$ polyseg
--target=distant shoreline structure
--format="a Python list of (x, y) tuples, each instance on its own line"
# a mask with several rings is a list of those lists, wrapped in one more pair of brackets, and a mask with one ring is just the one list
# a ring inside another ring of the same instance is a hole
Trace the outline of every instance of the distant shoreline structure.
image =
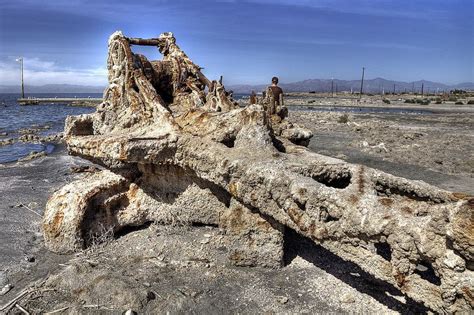
[(101, 98), (89, 98), (91, 97), (83, 98), (72, 97), (66, 98), (42, 98), (34, 97), (32, 98), (21, 98), (17, 100), (18, 104), (25, 106), (29, 105), (50, 104), (68, 104), (74, 106), (78, 106), (95, 107), (104, 100)]

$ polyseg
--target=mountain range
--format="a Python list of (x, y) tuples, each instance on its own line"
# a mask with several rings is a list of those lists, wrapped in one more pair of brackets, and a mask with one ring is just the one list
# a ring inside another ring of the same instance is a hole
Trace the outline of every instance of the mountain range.
[[(420, 92), (423, 85), (424, 93), (440, 91), (438, 92), (449, 91), (455, 89), (474, 90), (474, 82), (468, 82), (452, 85), (423, 80), (411, 82), (394, 81), (380, 78), (364, 80), (363, 93), (372, 93), (391, 92), (395, 89), (396, 92)], [(335, 92), (348, 91), (352, 91), (356, 92), (360, 91), (361, 80), (317, 79), (310, 79), (291, 83), (282, 83), (280, 85), (285, 92), (308, 92), (312, 91), (319, 92), (329, 92), (333, 89)], [(50, 84), (39, 86), (25, 86), (25, 93), (102, 93), (105, 87), (97, 86), (89, 86), (62, 84)], [(253, 90), (259, 92), (265, 89), (266, 84), (252, 85), (247, 85), (242, 84), (238, 85), (232, 85), (226, 86), (226, 90), (231, 90), (237, 94), (245, 94), (249, 93)], [(20, 86), (14, 86), (0, 85), (0, 93), (20, 93)]]
[[(449, 91), (455, 89), (474, 90), (474, 82), (467, 82), (454, 85), (449, 85), (441, 83), (423, 80), (411, 82), (394, 81), (380, 78), (364, 80), (363, 93), (372, 93), (391, 92), (395, 89), (396, 92), (420, 92), (423, 85), (424, 93), (440, 91)], [(292, 83), (283, 83), (279, 86), (286, 92), (308, 92), (312, 91), (319, 92), (330, 92), (333, 88), (334, 92), (348, 91), (360, 92), (361, 80), (315, 79), (309, 79)], [(235, 93), (249, 93), (253, 90), (259, 92), (265, 89), (266, 83), (259, 85), (236, 85), (226, 86), (226, 90), (231, 90)]]

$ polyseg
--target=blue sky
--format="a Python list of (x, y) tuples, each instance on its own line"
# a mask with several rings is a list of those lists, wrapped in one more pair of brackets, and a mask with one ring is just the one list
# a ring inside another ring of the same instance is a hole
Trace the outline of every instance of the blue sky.
[[(0, 0), (0, 84), (11, 85), (18, 83), (18, 65), (14, 60), (19, 56), (25, 56), (25, 82), (35, 85), (58, 83), (90, 85), (106, 85), (106, 60), (108, 36), (116, 30), (122, 30), (125, 35), (136, 37), (154, 37), (165, 31), (173, 31), (181, 47), (204, 71), (211, 79), (223, 74), (226, 84), (251, 83), (265, 83), (274, 75), (278, 75), (283, 83), (313, 78), (359, 79), (362, 66), (366, 66), (366, 78), (382, 77), (395, 80), (410, 81), (423, 79), (447, 83), (474, 81), (473, 68), (474, 44), (473, 0), (364, 0), (203, 0), (197, 1), (163, 0), (116, 1), (108, 0)], [(159, 52), (153, 48), (139, 49), (151, 59), (160, 59)]]

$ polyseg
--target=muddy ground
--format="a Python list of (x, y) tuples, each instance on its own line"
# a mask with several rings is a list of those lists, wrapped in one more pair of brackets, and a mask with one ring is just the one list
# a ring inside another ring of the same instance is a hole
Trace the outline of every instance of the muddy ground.
[(340, 158), (351, 163), (363, 164), (399, 176), (417, 180), (421, 180), (444, 189), (474, 195), (474, 112), (453, 112), (445, 111), (428, 114), (420, 114), (408, 112), (398, 113), (319, 112), (311, 108), (290, 112), (290, 119), (295, 122), (312, 130), (314, 134), (309, 146), (310, 149), (321, 154)]
[(42, 235), (39, 229), (39, 225), (48, 197), (58, 188), (75, 179), (79, 175), (71, 171), (71, 167), (91, 164), (85, 160), (67, 155), (64, 147), (59, 146), (54, 153), (49, 156), (22, 162), (5, 164), (0, 166), (0, 234), (2, 242), (0, 244), (0, 270), (8, 269), (13, 271), (29, 265), (28, 258), (36, 246), (42, 242)]
[[(75, 255), (56, 255), (43, 248), (40, 227), (41, 214), (48, 196), (56, 189), (82, 175), (71, 172), (71, 167), (90, 163), (66, 155), (64, 148), (60, 148), (53, 155), (0, 168), (2, 178), (0, 211), (2, 215), (2, 244), (0, 285), (10, 284), (14, 287), (0, 298), (0, 309), (21, 294), (27, 292), (16, 303), (33, 314), (62, 310), (56, 314), (120, 314), (128, 309), (143, 313), (254, 313), (258, 312), (309, 313), (393, 312), (424, 311), (423, 306), (405, 298), (399, 291), (375, 279), (353, 264), (347, 262), (289, 230), (285, 237), (286, 266), (279, 270), (259, 268), (232, 267), (227, 260), (228, 250), (222, 240), (224, 231), (212, 226), (148, 226), (140, 230), (125, 231), (119, 235), (108, 235), (102, 243)], [(10, 314), (22, 313), (14, 304), (6, 307)]]
[[(75, 255), (56, 255), (46, 251), (42, 244), (40, 220), (48, 196), (56, 189), (82, 175), (71, 172), (71, 167), (91, 164), (80, 159), (68, 156), (61, 146), (50, 156), (0, 167), (0, 231), (2, 241), (0, 245), (0, 290), (8, 283), (14, 287), (0, 298), (0, 309), (20, 294), (25, 293), (16, 303), (33, 314), (59, 310), (56, 314), (119, 314), (129, 309), (142, 313), (353, 313), (423, 313), (427, 311), (422, 305), (406, 298), (396, 289), (375, 279), (352, 263), (347, 262), (289, 230), (285, 236), (285, 267), (278, 270), (230, 266), (226, 258), (228, 250), (222, 240), (223, 231), (214, 226), (158, 226), (153, 224), (140, 230), (129, 230), (117, 235), (106, 235), (105, 242)], [(422, 180), (446, 189), (474, 194), (473, 112), (456, 113), (451, 111), (429, 115), (407, 114), (321, 112), (307, 110), (290, 111), (290, 119), (313, 130), (315, 135), (309, 146), (313, 151), (377, 168), (399, 176)], [(13, 314), (22, 312), (12, 304), (3, 309)]]
[[(170, 313), (175, 314), (187, 313), (208, 314), (237, 313), (306, 313), (323, 314), (332, 313), (425, 312), (423, 306), (405, 298), (399, 291), (375, 279), (353, 264), (348, 263), (290, 231), (286, 236), (286, 266), (279, 270), (259, 268), (234, 267), (227, 263), (227, 249), (222, 243), (223, 231), (211, 226), (161, 226), (151, 225), (141, 230), (130, 231), (105, 244), (95, 246), (74, 256), (69, 261), (57, 262), (52, 275), (42, 275), (18, 303), (32, 314), (62, 310), (58, 313), (89, 314), (121, 314), (129, 309), (142, 314)], [(42, 263), (38, 262), (30, 271), (35, 276)], [(10, 298), (22, 292), (17, 290), (10, 293)]]

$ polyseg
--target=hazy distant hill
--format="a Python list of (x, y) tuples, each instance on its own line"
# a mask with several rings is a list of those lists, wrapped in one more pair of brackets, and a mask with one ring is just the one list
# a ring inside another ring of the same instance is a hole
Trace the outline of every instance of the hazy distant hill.
[[(410, 92), (414, 89), (419, 92), (423, 83), (425, 92), (433, 92), (439, 90), (440, 92), (455, 89), (474, 90), (474, 82), (467, 82), (454, 85), (448, 85), (440, 83), (422, 80), (413, 82), (404, 82), (388, 80), (381, 78), (374, 78), (376, 79), (364, 80), (364, 92), (369, 93), (380, 93), (383, 88), (385, 92), (392, 92), (395, 84), (395, 92)], [(102, 93), (106, 87), (94, 86), (87, 86), (63, 84), (50, 84), (41, 86), (25, 86), (25, 93)], [(285, 92), (307, 92), (311, 91), (322, 92), (326, 92), (331, 91), (331, 79), (309, 79), (307, 80), (291, 83), (283, 83), (281, 86)], [(356, 92), (360, 90), (360, 80), (340, 80), (334, 79), (334, 91), (352, 91)], [(260, 85), (232, 85), (226, 86), (226, 90), (232, 90), (236, 93), (249, 93), (253, 90), (260, 92), (267, 86), (262, 84)], [(0, 85), (0, 93), (20, 93), (20, 86), (4, 86)]]
[[(424, 80), (412, 82), (404, 82), (388, 80), (381, 78), (374, 78), (376, 79), (364, 80), (364, 92), (369, 93), (379, 93), (383, 90), (386, 92), (392, 92), (395, 84), (395, 92), (410, 92), (413, 90), (420, 92), (423, 83), (424, 87), (424, 92), (445, 91), (456, 89), (474, 90), (474, 83), (470, 82), (462, 83), (454, 85), (450, 85)], [(287, 92), (307, 92), (311, 91), (322, 92), (326, 92), (331, 91), (332, 79), (311, 79), (292, 83), (284, 83), (279, 85)], [(360, 80), (340, 80), (334, 79), (334, 91), (351, 91), (351, 89), (355, 92), (360, 91)], [(253, 89), (257, 92), (262, 91), (267, 85), (234, 85), (230, 86), (226, 86), (226, 90), (232, 90), (236, 93), (250, 93)]]
[[(25, 86), (25, 94), (32, 93), (102, 93), (106, 87), (94, 86), (71, 85), (69, 84), (46, 84), (48, 85), (36, 86)], [(13, 86), (0, 85), (0, 93), (21, 93), (21, 88), (19, 85)]]

